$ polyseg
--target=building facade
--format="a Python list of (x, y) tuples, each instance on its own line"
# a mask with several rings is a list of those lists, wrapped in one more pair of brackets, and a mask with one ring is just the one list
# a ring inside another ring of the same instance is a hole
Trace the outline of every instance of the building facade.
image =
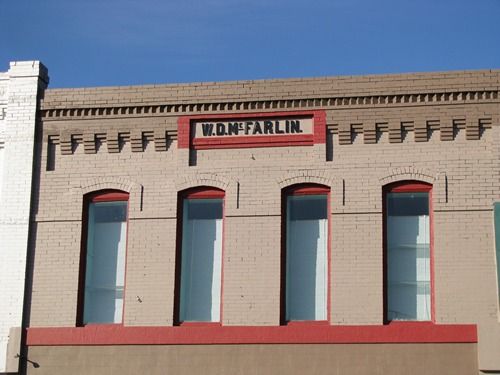
[(495, 203), (500, 202), (500, 71), (453, 72), (122, 87), (45, 90), (39, 111), (31, 226), (29, 298), (26, 302), (26, 342), (23, 365), (27, 374), (164, 374), (284, 374), (451, 373), (455, 374), (500, 373), (500, 333), (498, 282), (495, 246)]
[(21, 350), (21, 333), (26, 276), (26, 266), (29, 232), (35, 137), (38, 99), (48, 83), (47, 69), (38, 61), (12, 62), (8, 71), (0, 73), (0, 302), (0, 372), (17, 372)]

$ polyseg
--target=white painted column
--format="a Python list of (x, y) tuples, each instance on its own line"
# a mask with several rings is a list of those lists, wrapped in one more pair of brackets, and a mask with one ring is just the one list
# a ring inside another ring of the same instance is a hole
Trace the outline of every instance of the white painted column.
[(39, 90), (45, 88), (48, 82), (47, 70), (39, 61), (11, 62), (9, 72), (0, 74), (0, 114), (3, 118), (2, 122), (4, 143), (0, 162), (3, 161), (3, 167), (0, 171), (1, 175), (0, 191), (0, 371), (18, 372), (18, 362), (14, 355), (20, 352), (20, 330), (22, 325), (26, 264), (27, 256), (33, 168), (37, 98)]

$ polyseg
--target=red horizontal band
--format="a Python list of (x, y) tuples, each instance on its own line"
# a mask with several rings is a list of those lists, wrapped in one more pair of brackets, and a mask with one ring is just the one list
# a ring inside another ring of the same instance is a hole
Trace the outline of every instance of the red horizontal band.
[(27, 346), (98, 345), (161, 345), (212, 344), (331, 344), (354, 343), (477, 343), (477, 326), (472, 324), (462, 325), (436, 325), (431, 323), (409, 322), (400, 323), (395, 321), (388, 325), (352, 326), (331, 326), (323, 322), (316, 323), (298, 323), (287, 326), (222, 326), (218, 325), (163, 327), (127, 327), (120, 325), (95, 325), (83, 327), (39, 328), (27, 328)]
[(276, 147), (291, 146), (310, 146), (314, 144), (314, 135), (288, 135), (286, 136), (254, 136), (246, 137), (228, 138), (210, 139), (206, 138), (202, 139), (195, 139), (192, 143), (194, 149), (236, 148)]

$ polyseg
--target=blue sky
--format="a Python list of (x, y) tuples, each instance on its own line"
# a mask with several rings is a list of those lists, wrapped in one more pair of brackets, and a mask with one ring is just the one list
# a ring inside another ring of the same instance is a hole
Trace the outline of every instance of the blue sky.
[(0, 71), (7, 71), (9, 61), (24, 60), (40, 60), (49, 68), (50, 88), (175, 83), (301, 77), (500, 68), (500, 0), (345, 0), (30, 0), (0, 0), (3, 15), (0, 24)]

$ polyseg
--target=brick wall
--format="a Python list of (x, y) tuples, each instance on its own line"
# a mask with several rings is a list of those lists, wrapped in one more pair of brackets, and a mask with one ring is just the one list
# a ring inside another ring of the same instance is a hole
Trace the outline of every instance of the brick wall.
[[(435, 287), (435, 323), (477, 323), (479, 334), (479, 367), (484, 370), (500, 370), (500, 332), (492, 224), (492, 203), (500, 199), (499, 141), (500, 137), (500, 71), (459, 72), (214, 83), (107, 88), (46, 90), (41, 108), (42, 133), (38, 137), (37, 161), (41, 167), (35, 188), (35, 245), (30, 327), (75, 326), (79, 266), (83, 193), (112, 187), (130, 192), (130, 201), (124, 325), (129, 326), (173, 325), (177, 192), (193, 186), (208, 185), (225, 189), (225, 218), (223, 302), (223, 325), (279, 325), (280, 310), (281, 189), (294, 183), (311, 182), (331, 186), (331, 298), (330, 321), (331, 325), (377, 325), (383, 323), (383, 269), (382, 186), (395, 181), (413, 179), (433, 183)], [(179, 149), (177, 143), (178, 116), (290, 111), (300, 110), (326, 110), (327, 143), (312, 146), (206, 150)]]

